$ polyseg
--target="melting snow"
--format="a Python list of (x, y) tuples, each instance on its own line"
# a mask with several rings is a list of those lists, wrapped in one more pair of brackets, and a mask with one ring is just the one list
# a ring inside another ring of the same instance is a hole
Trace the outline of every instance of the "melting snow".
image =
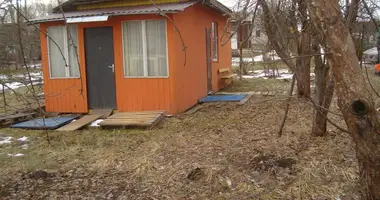
[(259, 78), (268, 79), (268, 77), (274, 77), (274, 75), (276, 79), (292, 79), (293, 75), (294, 74), (289, 73), (289, 70), (285, 69), (281, 69), (273, 71), (271, 69), (270, 71), (260, 70), (251, 71), (249, 72), (254, 74), (250, 75), (245, 75), (242, 77), (248, 79)]
[(24, 137), (26, 136), (22, 137), (16, 140), (23, 142), (28, 141), (28, 137)]
[[(248, 63), (255, 61), (253, 62), (263, 62), (264, 60), (263, 55), (258, 55), (260, 56), (250, 57), (246, 58), (248, 57), (243, 58), (243, 62)], [(281, 60), (281, 58), (277, 56), (278, 55), (272, 53), (268, 53), (267, 55), (268, 61), (274, 61)], [(232, 61), (233, 66), (238, 66), (240, 62), (240, 58), (238, 57), (234, 57), (233, 56)]]
[(105, 120), (101, 119), (98, 119), (100, 120), (97, 120), (91, 123), (90, 127), (100, 127), (99, 123), (103, 122)]
[(11, 139), (12, 141), (12, 137), (1, 137), (0, 135), (0, 145), (5, 144), (11, 144), (12, 143)]
[(29, 145), (28, 144), (24, 144), (20, 147), (25, 150), (29, 148)]
[[(4, 88), (5, 90), (10, 89), (17, 89), (26, 85), (24, 84), (30, 85), (29, 78), (29, 76), (26, 74), (19, 74), (15, 75), (0, 75), (0, 80), (3, 80), (1, 81), (6, 82)], [(33, 83), (34, 84), (38, 84), (43, 83), (42, 78), (43, 80), (42, 73), (34, 72), (36, 73), (30, 73), (30, 77), (30, 78)], [(0, 90), (4, 89), (3, 88), (3, 85), (0, 85)]]
[(8, 156), (13, 157), (21, 157), (25, 155), (21, 153), (16, 153), (18, 154), (7, 154)]

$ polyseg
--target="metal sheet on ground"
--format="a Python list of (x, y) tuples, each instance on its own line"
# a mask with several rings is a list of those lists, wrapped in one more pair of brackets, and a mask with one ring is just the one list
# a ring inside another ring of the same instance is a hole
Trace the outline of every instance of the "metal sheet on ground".
[(235, 102), (243, 100), (246, 96), (247, 95), (210, 95), (198, 101), (203, 103), (210, 102)]
[(104, 115), (98, 114), (99, 115), (94, 114), (92, 115), (86, 115), (81, 118), (78, 120), (72, 122), (56, 130), (59, 131), (73, 131), (78, 130), (83, 127), (102, 117)]
[(49, 130), (53, 130), (63, 126), (69, 123), (78, 117), (79, 116), (75, 115), (73, 116), (61, 116), (57, 117), (49, 118), (42, 119), (42, 118), (30, 120), (25, 122), (20, 123), (10, 126), (13, 128), (33, 129), (40, 130), (44, 130), (48, 129)]

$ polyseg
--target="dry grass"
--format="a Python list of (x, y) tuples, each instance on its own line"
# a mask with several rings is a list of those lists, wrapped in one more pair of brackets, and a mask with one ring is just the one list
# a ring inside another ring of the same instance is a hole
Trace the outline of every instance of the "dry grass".
[[(17, 137), (27, 136), (31, 138), (29, 150), (20, 149), (22, 143), (16, 141), (9, 145), (0, 145), (0, 196), (4, 199), (83, 199), (87, 198), (108, 199), (225, 199), (275, 199), (354, 200), (359, 199), (358, 170), (353, 143), (348, 135), (329, 125), (329, 135), (322, 138), (312, 137), (310, 133), (313, 108), (302, 100), (293, 99), (283, 137), (278, 137), (276, 133), (281, 117), (284, 105), (283, 98), (254, 96), (250, 101), (242, 106), (232, 103), (211, 103), (192, 115), (184, 114), (167, 119), (154, 130), (111, 130), (91, 129), (67, 133), (50, 132), (50, 145), (46, 141), (41, 132), (9, 129), (0, 130), (0, 135)], [(233, 86), (224, 90), (231, 92), (262, 91), (286, 91), (291, 83), (280, 80), (249, 79), (242, 81), (235, 81)], [(368, 75), (376, 90), (379, 91), (380, 77), (375, 77), (371, 68)], [(338, 116), (330, 114), (330, 118), (341, 126), (345, 126), (343, 120)], [(24, 153), (25, 157), (8, 157), (7, 153)], [(332, 110), (339, 113), (334, 99)]]
[[(25, 87), (20, 88), (12, 90), (14, 91), (8, 90), (5, 91), (6, 106), (4, 106), (4, 97), (0, 90), (0, 113), (10, 113), (19, 112), (26, 109), (29, 110), (32, 108), (38, 108), (37, 103), (33, 95), (31, 88), (31, 86), (29, 90)], [(43, 92), (43, 90), (42, 86), (34, 86), (34, 87), (36, 94)], [(40, 104), (43, 104), (43, 102), (40, 98)]]
[(222, 90), (225, 92), (236, 92), (234, 91), (243, 92), (256, 91), (267, 92), (269, 91), (282, 93), (282, 92), (286, 91), (290, 88), (291, 80), (268, 79), (266, 80), (258, 78), (256, 79), (244, 79), (242, 80), (234, 79), (234, 84), (231, 86)]
[[(58, 199), (82, 199), (90, 197), (104, 199), (273, 199), (358, 199), (357, 182), (357, 166), (354, 151), (349, 136), (332, 128), (327, 137), (323, 138), (310, 137), (312, 107), (296, 99), (292, 104), (283, 138), (277, 137), (276, 130), (280, 120), (284, 101), (271, 99), (267, 97), (254, 96), (246, 105), (238, 106), (234, 103), (211, 103), (193, 115), (182, 115), (168, 119), (156, 129), (148, 131), (136, 130), (106, 130), (92, 129), (67, 133), (50, 132), (50, 146), (40, 132), (9, 129), (1, 130), (2, 134), (16, 137), (31, 136), (30, 149), (21, 151), (19, 143), (15, 142), (11, 145), (0, 145), (0, 195), (5, 199), (39, 198)], [(25, 153), (24, 157), (8, 157), (6, 153)], [(342, 120), (338, 118), (333, 119), (342, 125)]]

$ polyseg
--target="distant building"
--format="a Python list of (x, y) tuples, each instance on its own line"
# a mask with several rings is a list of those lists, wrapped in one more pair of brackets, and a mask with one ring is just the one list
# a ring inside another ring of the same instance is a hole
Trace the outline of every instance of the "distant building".
[(238, 21), (233, 21), (232, 24), (232, 32), (236, 32), (232, 38), (231, 42), (232, 50), (235, 55), (239, 53), (238, 52), (240, 47), (240, 42), (241, 42), (245, 41), (249, 36), (249, 39), (244, 43), (243, 48), (244, 49), (251, 49), (255, 52), (263, 52), (268, 42), (268, 38), (265, 32), (260, 18), (256, 16), (256, 18), (253, 25), (252, 22), (252, 17), (247, 17), (246, 19), (239, 23)]

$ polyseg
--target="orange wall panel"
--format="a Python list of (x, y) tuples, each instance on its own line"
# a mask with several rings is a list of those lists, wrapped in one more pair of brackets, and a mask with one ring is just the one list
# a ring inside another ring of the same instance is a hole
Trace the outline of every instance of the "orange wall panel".
[[(212, 89), (214, 92), (219, 90), (224, 87), (223, 80), (219, 78), (218, 70), (221, 68), (230, 68), (232, 71), (231, 54), (232, 54), (231, 43), (229, 42), (222, 46), (220, 39), (227, 22), (227, 17), (199, 3), (188, 8), (183, 12), (177, 13), (173, 15), (173, 19), (180, 32), (187, 49), (186, 50), (186, 59), (183, 51), (182, 42), (178, 33), (174, 33), (174, 41), (175, 45), (174, 49), (176, 74), (175, 85), (177, 108), (177, 112), (182, 112), (196, 104), (199, 99), (207, 95), (207, 73), (206, 50), (206, 28), (210, 28), (213, 21), (218, 22), (218, 34), (219, 40), (218, 44), (219, 50), (219, 58), (217, 62), (212, 62)], [(186, 64), (184, 67), (183, 62), (186, 60)]]
[[(80, 65), (81, 78), (77, 78), (63, 79), (62, 78), (52, 79), (50, 78), (49, 69), (49, 62), (47, 42), (48, 42), (47, 38), (45, 34), (48, 26), (55, 25), (62, 25), (62, 23), (48, 23), (40, 25), (41, 31), (40, 35), (41, 43), (41, 47), (42, 63), (44, 82), (44, 88), (46, 111), (49, 112), (76, 113), (84, 113), (88, 111), (87, 104), (86, 86), (85, 71), (84, 65)], [(84, 57), (83, 54), (80, 54), (80, 63)]]
[(116, 81), (117, 100), (118, 110), (123, 112), (157, 110), (165, 110), (171, 114), (175, 114), (175, 103), (173, 97), (174, 97), (172, 88), (174, 74), (174, 70), (170, 63), (173, 57), (169, 52), (171, 52), (172, 34), (171, 35), (172, 27), (169, 21), (167, 24), (168, 57), (169, 73), (169, 78), (129, 78), (124, 77), (123, 52), (122, 37), (122, 22), (129, 20), (165, 19), (164, 17), (153, 15), (135, 15), (133, 16), (122, 16), (111, 18), (115, 21), (114, 26), (115, 71)]

